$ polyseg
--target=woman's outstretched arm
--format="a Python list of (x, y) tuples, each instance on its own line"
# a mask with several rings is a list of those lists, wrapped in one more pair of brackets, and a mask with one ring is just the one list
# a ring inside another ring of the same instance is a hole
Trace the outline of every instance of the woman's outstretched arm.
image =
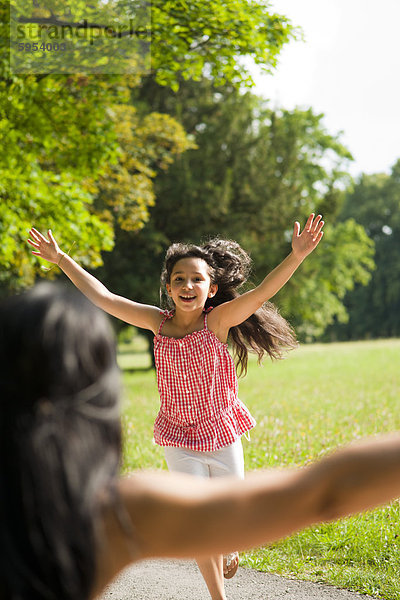
[(33, 227), (30, 232), (32, 239), (28, 239), (28, 243), (36, 249), (32, 253), (52, 263), (57, 264), (62, 271), (66, 274), (76, 287), (96, 305), (109, 314), (135, 326), (151, 330), (156, 332), (161, 319), (160, 310), (156, 307), (135, 302), (111, 292), (97, 279), (84, 269), (69, 256), (60, 249), (50, 229), (47, 238)]
[[(228, 478), (209, 480), (176, 474), (142, 472), (120, 481), (120, 489), (124, 505), (132, 523), (133, 539), (129, 540), (112, 518), (107, 519), (109, 536), (115, 546), (105, 549), (105, 557), (113, 552), (120, 569), (133, 560), (152, 557), (189, 557), (229, 552), (235, 549), (245, 549), (274, 541), (312, 524), (336, 519), (386, 503), (400, 496), (400, 434), (368, 439), (345, 447), (309, 466), (301, 468), (252, 473), (244, 481)], [(134, 554), (131, 553), (132, 541), (136, 549)]]

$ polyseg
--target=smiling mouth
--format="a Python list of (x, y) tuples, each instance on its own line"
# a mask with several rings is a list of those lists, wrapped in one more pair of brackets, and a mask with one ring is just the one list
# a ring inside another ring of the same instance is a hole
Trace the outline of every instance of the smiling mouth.
[(180, 299), (185, 302), (189, 302), (193, 301), (196, 297), (197, 296), (180, 296)]

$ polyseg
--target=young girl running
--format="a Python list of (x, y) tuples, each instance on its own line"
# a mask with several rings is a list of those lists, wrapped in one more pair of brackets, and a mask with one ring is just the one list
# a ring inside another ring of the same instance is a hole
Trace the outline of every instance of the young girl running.
[[(287, 282), (306, 256), (314, 250), (323, 236), (323, 222), (320, 215), (311, 214), (302, 233), (298, 221), (294, 226), (291, 254), (255, 288), (239, 296), (237, 288), (246, 281), (250, 268), (250, 258), (236, 242), (215, 239), (201, 246), (174, 244), (168, 249), (161, 280), (172, 310), (161, 310), (156, 307), (137, 303), (114, 294), (60, 249), (50, 230), (47, 238), (32, 227), (30, 243), (35, 249), (34, 254), (58, 265), (76, 286), (95, 304), (110, 314), (130, 324), (153, 331), (158, 387), (161, 399), (161, 407), (154, 426), (155, 442), (164, 447), (169, 470), (184, 472), (206, 477), (234, 476), (244, 478), (241, 436), (255, 425), (255, 421), (238, 397), (238, 387), (234, 364), (227, 347), (228, 335), (232, 342), (240, 374), (246, 371), (248, 349), (255, 350), (260, 360), (266, 351), (273, 358), (281, 357), (283, 349), (295, 347), (295, 338), (289, 325), (268, 301)], [(237, 571), (238, 555), (234, 552), (225, 557), (221, 555), (197, 561), (213, 600), (226, 600), (223, 577), (230, 577)]]

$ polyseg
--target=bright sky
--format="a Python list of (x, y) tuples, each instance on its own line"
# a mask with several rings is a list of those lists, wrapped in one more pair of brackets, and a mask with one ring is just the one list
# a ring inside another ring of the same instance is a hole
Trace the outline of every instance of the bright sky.
[(353, 175), (361, 173), (390, 172), (390, 168), (400, 156), (400, 0), (292, 0), (272, 0), (272, 6), (275, 12), (285, 15), (303, 29), (305, 42), (290, 42), (282, 53), (278, 68), (273, 77), (265, 74), (255, 77), (257, 85), (255, 92), (271, 100), (273, 106), (282, 106), (288, 109), (311, 106), (316, 112), (325, 114), (324, 126), (333, 134), (343, 131), (341, 139), (351, 152), (355, 160), (351, 168)]

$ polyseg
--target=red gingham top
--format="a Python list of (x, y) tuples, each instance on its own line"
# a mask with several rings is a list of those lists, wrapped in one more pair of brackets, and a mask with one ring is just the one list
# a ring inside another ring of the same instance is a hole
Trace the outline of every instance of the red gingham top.
[(173, 338), (162, 335), (161, 331), (165, 321), (173, 316), (173, 311), (164, 311), (164, 316), (154, 340), (154, 350), (161, 405), (154, 427), (154, 438), (156, 443), (162, 446), (182, 447), (203, 452), (213, 451), (232, 444), (244, 433), (254, 427), (255, 421), (248, 410), (238, 397), (238, 384), (233, 360), (228, 351), (227, 344), (222, 343), (207, 327), (207, 313), (204, 314), (204, 329), (190, 333), (181, 339)]

